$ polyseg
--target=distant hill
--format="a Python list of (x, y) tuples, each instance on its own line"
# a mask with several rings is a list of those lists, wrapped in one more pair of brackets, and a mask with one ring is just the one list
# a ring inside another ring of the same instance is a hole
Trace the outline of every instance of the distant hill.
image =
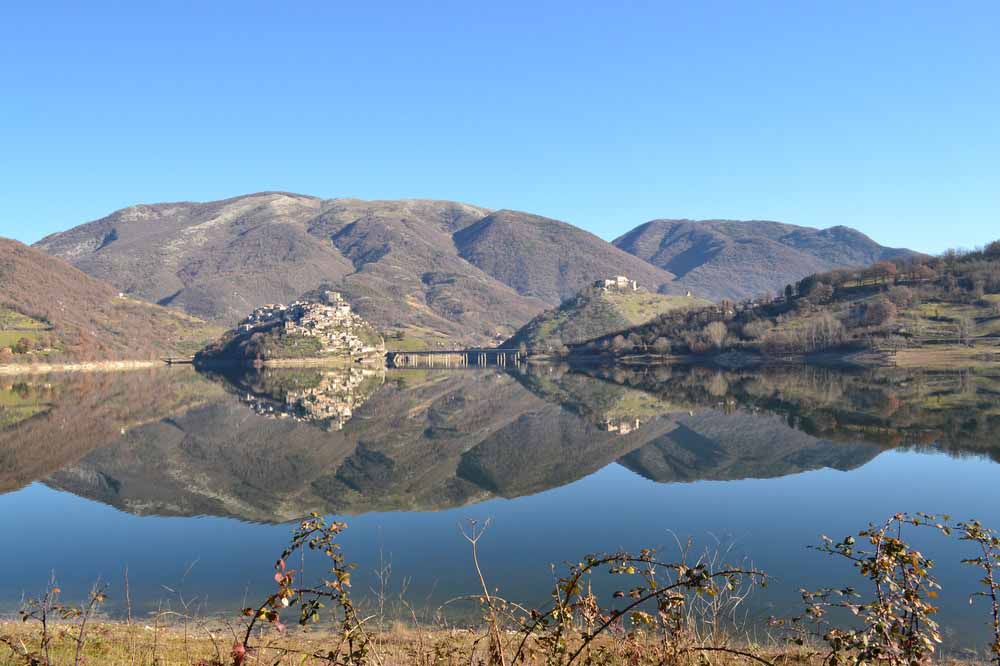
[(523, 345), (527, 350), (542, 351), (556, 351), (563, 347), (610, 335), (648, 322), (660, 315), (677, 309), (708, 306), (712, 303), (699, 298), (652, 293), (641, 287), (637, 290), (604, 289), (596, 286), (591, 286), (582, 290), (573, 297), (563, 302), (559, 307), (545, 312), (533, 319), (501, 346), (508, 348), (518, 348)]
[(614, 245), (677, 276), (677, 285), (698, 294), (714, 298), (741, 299), (774, 293), (808, 275), (835, 269), (866, 266), (882, 260), (904, 259), (918, 255), (912, 251), (881, 246), (860, 232), (842, 225), (823, 230), (768, 221), (705, 220), (701, 221), (660, 219), (645, 223), (613, 241)]
[(462, 257), (522, 294), (534, 297), (550, 305), (557, 305), (597, 279), (618, 275), (626, 275), (655, 292), (672, 283), (673, 275), (636, 258), (592, 234), (569, 224), (530, 214), (504, 210), (489, 215), (455, 234), (455, 243)]
[(189, 315), (120, 295), (114, 287), (87, 275), (64, 261), (12, 240), (0, 238), (0, 363), (29, 362), (33, 360), (68, 361), (151, 358), (165, 354), (192, 353), (221, 331)]

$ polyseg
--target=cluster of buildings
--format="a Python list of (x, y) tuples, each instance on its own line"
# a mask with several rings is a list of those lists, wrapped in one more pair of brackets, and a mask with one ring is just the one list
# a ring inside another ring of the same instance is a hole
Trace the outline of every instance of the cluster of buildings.
[(247, 393), (242, 400), (256, 413), (270, 418), (287, 419), (318, 425), (329, 431), (341, 430), (352, 417), (354, 413), (374, 392), (384, 381), (384, 372), (369, 368), (348, 367), (335, 371), (325, 372), (317, 385), (306, 388), (289, 390), (282, 396), (264, 396)]
[(326, 291), (322, 302), (296, 301), (290, 304), (271, 304), (258, 308), (239, 324), (238, 331), (247, 334), (260, 330), (272, 330), (279, 325), (285, 335), (299, 335), (317, 338), (321, 343), (321, 353), (337, 353), (359, 355), (384, 352), (384, 341), (365, 320), (352, 311), (350, 305), (339, 292)]
[(638, 285), (636, 280), (629, 279), (628, 277), (619, 275), (612, 278), (599, 280), (595, 282), (594, 286), (603, 290), (634, 291), (638, 291)]

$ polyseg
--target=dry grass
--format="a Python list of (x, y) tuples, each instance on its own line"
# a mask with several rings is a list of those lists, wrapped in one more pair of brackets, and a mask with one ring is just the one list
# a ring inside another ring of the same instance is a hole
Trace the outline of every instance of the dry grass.
[[(239, 628), (220, 620), (163, 625), (151, 621), (136, 623), (106, 621), (94, 624), (88, 631), (81, 662), (90, 666), (188, 666), (232, 663), (232, 651)], [(372, 635), (374, 662), (386, 666), (451, 666), (492, 663), (485, 635), (485, 629), (451, 628), (418, 628), (403, 624), (396, 624)], [(273, 632), (259, 637), (255, 644), (259, 646), (245, 661), (245, 665), (300, 666), (331, 663), (322, 657), (339, 641), (338, 634), (329, 628), (291, 630), (282, 635)], [(28, 662), (18, 652), (40, 653), (38, 632), (33, 626), (14, 621), (0, 622), (0, 666), (22, 666)], [(732, 650), (751, 652), (777, 664), (821, 664), (818, 652), (809, 648), (732, 644)], [(77, 624), (56, 624), (50, 646), (51, 665), (56, 666), (75, 664)], [(754, 663), (742, 656), (721, 651), (692, 649), (675, 663), (679, 666), (732, 666)], [(609, 666), (633, 665), (636, 651), (642, 651), (642, 644), (628, 644), (611, 637), (600, 641), (596, 648), (604, 656), (599, 663)], [(539, 652), (521, 664), (532, 666), (545, 664), (545, 654)], [(648, 648), (651, 653), (655, 645), (651, 636)], [(960, 663), (952, 659), (941, 663)]]
[(941, 345), (898, 350), (894, 355), (895, 366), (907, 368), (916, 368), (928, 370), (952, 370), (958, 368), (995, 368), (1000, 367), (1000, 345), (992, 344), (977, 344), (972, 347), (961, 345)]

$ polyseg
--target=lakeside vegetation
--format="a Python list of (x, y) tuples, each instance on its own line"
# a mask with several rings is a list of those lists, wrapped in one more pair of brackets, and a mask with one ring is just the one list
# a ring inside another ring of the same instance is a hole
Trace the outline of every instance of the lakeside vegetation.
[(1000, 445), (995, 438), (1000, 426), (1000, 407), (996, 399), (1000, 392), (1000, 371), (926, 371), (907, 368), (839, 369), (812, 366), (782, 365), (761, 368), (728, 370), (698, 366), (636, 366), (580, 368), (585, 372), (609, 382), (643, 392), (684, 409), (716, 408), (727, 412), (744, 411), (779, 415), (792, 427), (813, 436), (844, 443), (863, 441), (883, 447), (934, 447), (960, 455), (978, 452), (1000, 461)]
[[(412, 620), (405, 624), (386, 615), (387, 591), (383, 585), (373, 607), (365, 608), (355, 600), (351, 580), (356, 564), (349, 561), (338, 540), (348, 525), (313, 514), (299, 522), (273, 567), (273, 592), (243, 608), (237, 617), (202, 617), (188, 604), (137, 622), (133, 617), (125, 578), (126, 618), (115, 623), (100, 620), (109, 588), (98, 581), (82, 605), (65, 604), (54, 578), (39, 597), (24, 601), (19, 612), (20, 624), (0, 623), (0, 650), (6, 650), (4, 663), (37, 666), (101, 664), (229, 666), (312, 664), (355, 666), (474, 664), (494, 666), (619, 666), (688, 665), (753, 663), (770, 666), (786, 663), (909, 666), (951, 662), (1000, 664), (1000, 536), (976, 520), (958, 521), (946, 515), (898, 513), (838, 540), (824, 536), (814, 550), (830, 557), (831, 569), (855, 570), (858, 584), (801, 591), (802, 606), (767, 618), (768, 632), (758, 633), (744, 606), (759, 587), (766, 587), (772, 576), (745, 560), (728, 562), (726, 553), (707, 551), (696, 555), (681, 542), (675, 558), (652, 549), (589, 555), (554, 568), (548, 603), (533, 608), (505, 598), (480, 563), (480, 544), (490, 525), (471, 521), (461, 529), (480, 588), (461, 598), (478, 606), (478, 619), (456, 627), (441, 618), (430, 624), (419, 620), (417, 610), (400, 594), (398, 604)], [(986, 651), (947, 659), (945, 640), (936, 619), (938, 598), (946, 592), (933, 573), (935, 561), (910, 543), (927, 532), (966, 544), (968, 556), (960, 561), (979, 582), (970, 600), (982, 608), (983, 626), (966, 629)]]
[[(702, 355), (738, 351), (773, 357), (804, 355), (833, 351), (844, 353), (867, 351), (890, 353), (914, 349), (952, 350), (980, 346), (989, 348), (983, 359), (1000, 354), (1000, 240), (971, 252), (950, 251), (938, 257), (917, 257), (881, 262), (860, 270), (845, 269), (812, 275), (786, 287), (780, 295), (736, 303), (725, 301), (713, 306), (668, 312), (646, 324), (572, 346), (571, 352), (622, 355), (641, 353)], [(966, 354), (967, 360), (977, 360), (977, 354)]]

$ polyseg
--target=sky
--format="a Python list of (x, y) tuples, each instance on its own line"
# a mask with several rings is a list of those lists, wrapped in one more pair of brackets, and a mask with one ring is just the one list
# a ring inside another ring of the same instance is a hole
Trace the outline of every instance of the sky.
[(770, 219), (810, 226), (852, 225), (884, 244), (929, 252), (980, 245), (1000, 236), (1000, 2), (877, 2), (525, 2), (241, 2), (4, 3), (0, 9), (0, 234), (28, 242), (137, 203), (217, 199), (269, 189), (331, 197), (438, 198), (527, 211), (571, 222), (610, 240), (650, 218)]

